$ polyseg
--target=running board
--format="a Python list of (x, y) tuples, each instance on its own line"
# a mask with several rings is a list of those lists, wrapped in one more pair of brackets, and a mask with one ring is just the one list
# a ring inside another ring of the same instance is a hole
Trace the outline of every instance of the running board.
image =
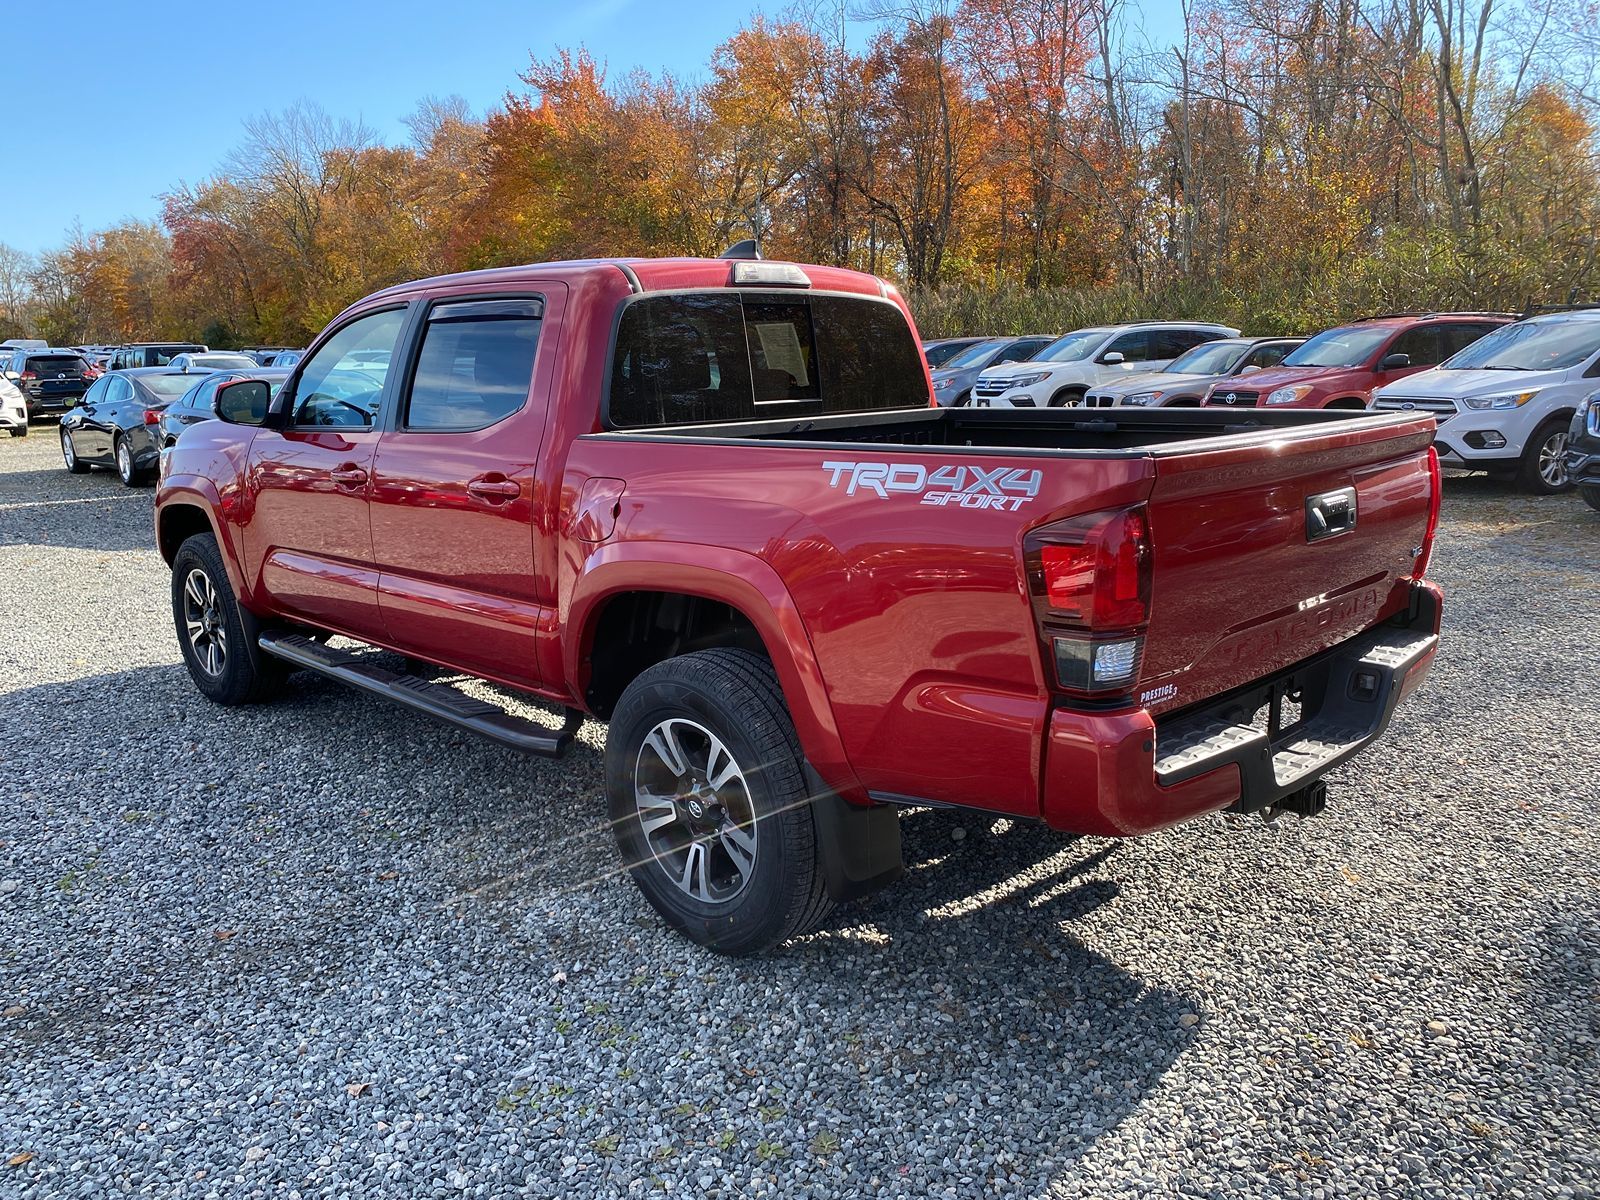
[(400, 704), (472, 732), (507, 747), (533, 756), (560, 757), (570, 748), (584, 719), (583, 713), (567, 706), (564, 711), (564, 724), (557, 730), (509, 713), (491, 703), (470, 696), (450, 686), (411, 675), (394, 672), (296, 633), (264, 632), (257, 641), (262, 650), (289, 663)]

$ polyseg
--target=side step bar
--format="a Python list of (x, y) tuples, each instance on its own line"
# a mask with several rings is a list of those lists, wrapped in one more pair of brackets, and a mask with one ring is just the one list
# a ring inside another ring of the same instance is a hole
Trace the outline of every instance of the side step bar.
[(262, 650), (287, 662), (424, 713), (521, 752), (546, 757), (562, 757), (571, 746), (585, 716), (577, 709), (565, 708), (563, 726), (558, 731), (507, 712), (493, 704), (472, 697), (452, 687), (415, 676), (393, 672), (299, 634), (264, 631), (257, 640)]

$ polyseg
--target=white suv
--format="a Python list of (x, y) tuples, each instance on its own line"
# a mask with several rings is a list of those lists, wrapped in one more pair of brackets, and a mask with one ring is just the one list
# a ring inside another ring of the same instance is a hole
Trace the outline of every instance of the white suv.
[(4, 429), (13, 437), (26, 437), (28, 430), (28, 419), (25, 398), (20, 390), (6, 378), (0, 375), (0, 429)]
[(1560, 492), (1571, 486), (1564, 457), (1569, 427), (1580, 401), (1594, 391), (1600, 375), (1600, 307), (1542, 314), (1501, 328), (1470, 344), (1439, 366), (1376, 389), (1371, 407), (1377, 410), (1413, 410), (1433, 413), (1440, 427), (1436, 441), (1442, 465), (1514, 476), (1524, 489), (1540, 494)]
[(971, 407), (1055, 407), (1080, 405), (1088, 389), (1134, 373), (1159, 369), (1199, 344), (1240, 334), (1237, 329), (1205, 322), (1149, 322), (1085, 328), (1066, 334), (1028, 361), (994, 367), (982, 372), (971, 390)]

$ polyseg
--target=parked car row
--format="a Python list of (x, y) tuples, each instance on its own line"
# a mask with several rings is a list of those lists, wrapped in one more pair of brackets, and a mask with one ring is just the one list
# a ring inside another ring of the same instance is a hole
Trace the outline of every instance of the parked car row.
[(1078, 329), (1040, 346), (1040, 338), (962, 338), (926, 344), (936, 404), (997, 408), (1088, 406), (1276, 408), (1431, 412), (1441, 429), (1436, 443), (1443, 464), (1508, 477), (1535, 494), (1564, 491), (1574, 483), (1568, 451), (1580, 403), (1600, 386), (1600, 305), (1548, 310), (1523, 317), (1497, 312), (1405, 312), (1366, 318), (1303, 338), (1244, 337), (1235, 329), (1207, 322), (1145, 321)]

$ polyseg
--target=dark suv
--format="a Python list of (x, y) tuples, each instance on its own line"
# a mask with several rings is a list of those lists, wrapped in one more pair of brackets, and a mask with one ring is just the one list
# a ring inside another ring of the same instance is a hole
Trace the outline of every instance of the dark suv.
[(1596, 511), (1600, 511), (1600, 390), (1580, 402), (1571, 423), (1565, 452), (1567, 473), (1585, 502)]
[(2, 370), (24, 395), (30, 421), (44, 415), (59, 415), (78, 403), (94, 378), (85, 359), (75, 351), (55, 349), (23, 349), (12, 351)]
[(116, 348), (109, 359), (108, 370), (119, 370), (166, 366), (177, 355), (187, 353), (204, 353), (209, 349), (205, 346), (193, 343), (170, 342), (133, 344)]

